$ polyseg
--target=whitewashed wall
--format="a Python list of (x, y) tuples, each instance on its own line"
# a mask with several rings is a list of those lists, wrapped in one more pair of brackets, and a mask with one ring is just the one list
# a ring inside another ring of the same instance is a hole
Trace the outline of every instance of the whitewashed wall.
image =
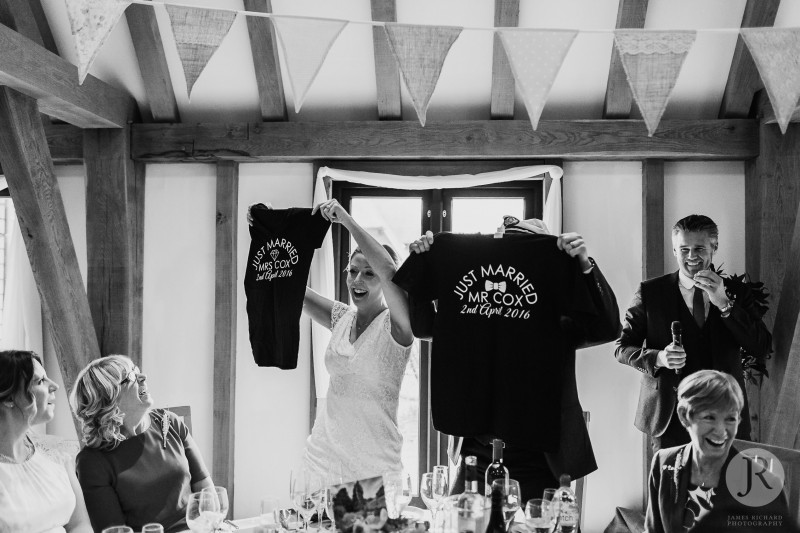
[[(613, 517), (615, 506), (641, 509), (642, 457), (642, 437), (633, 424), (638, 397), (639, 373), (631, 368), (617, 363), (614, 357), (614, 344), (609, 344), (578, 351), (577, 378), (580, 397), (585, 410), (591, 413), (589, 429), (599, 467), (598, 471), (588, 476), (585, 522), (586, 532), (602, 531)], [(641, 279), (642, 257), (641, 163), (576, 162), (565, 163), (563, 183), (564, 199), (564, 231), (578, 231), (585, 236), (592, 255), (597, 261), (615, 292), (622, 318)], [(677, 220), (691, 213), (707, 214), (720, 226), (720, 248), (714, 263), (724, 264), (726, 272), (744, 272), (744, 164), (739, 162), (677, 162), (665, 164), (665, 230), (664, 237), (665, 273), (677, 269), (671, 248), (670, 229)]]
[[(158, 405), (192, 405), (194, 433), (209, 466), (212, 460), (212, 384), (214, 309), (215, 171), (214, 165), (149, 165), (147, 167), (145, 224), (143, 365)], [(311, 164), (245, 164), (240, 167), (238, 262), (239, 285), (237, 323), (236, 444), (235, 457), (236, 513), (239, 517), (256, 515), (261, 498), (274, 497), (286, 500), (290, 469), (299, 467), (309, 426), (310, 321), (302, 318), (298, 370), (288, 371), (255, 367), (250, 350), (242, 282), (249, 240), (245, 214), (247, 204), (270, 201), (275, 208), (310, 206), (313, 180)], [(638, 393), (639, 373), (615, 361), (612, 344), (578, 351), (577, 376), (581, 402), (592, 415), (589, 429), (600, 469), (587, 478), (586, 532), (602, 531), (613, 516), (615, 507), (641, 508), (642, 438), (632, 425)], [(623, 315), (641, 278), (641, 165), (637, 162), (576, 162), (565, 164), (564, 191), (564, 230), (581, 232), (616, 294)], [(678, 218), (694, 212), (710, 215), (720, 226), (720, 250), (715, 263), (724, 264), (728, 273), (744, 271), (744, 168), (742, 163), (683, 163), (665, 164), (665, 267), (674, 270), (668, 229)], [(56, 168), (82, 275), (86, 275), (85, 187), (82, 167)], [(59, 393), (57, 419), (48, 429), (59, 434), (74, 435), (62, 389)], [(56, 366), (48, 364), (48, 372), (58, 375)]]
[(312, 199), (312, 164), (246, 164), (240, 166), (240, 176), (238, 244), (238, 266), (239, 280), (237, 328), (236, 437), (235, 471), (236, 489), (236, 511), (239, 516), (252, 516), (258, 513), (260, 500), (267, 497), (278, 498), (288, 505), (289, 471), (300, 467), (306, 438), (309, 430), (311, 345), (310, 334), (310, 319), (302, 316), (300, 326), (300, 338), (297, 370), (285, 370), (256, 367), (250, 348), (243, 281), (250, 238), (245, 215), (247, 206), (256, 202), (269, 203), (276, 209), (291, 207), (310, 207)]

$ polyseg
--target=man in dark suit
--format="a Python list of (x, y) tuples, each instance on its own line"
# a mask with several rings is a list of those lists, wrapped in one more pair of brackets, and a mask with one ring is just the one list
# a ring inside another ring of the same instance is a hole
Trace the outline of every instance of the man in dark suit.
[[(509, 469), (510, 477), (518, 481), (525, 499), (540, 497), (544, 489), (559, 486), (558, 480), (561, 474), (569, 474), (574, 481), (598, 469), (578, 396), (575, 372), (576, 349), (597, 345), (615, 340), (620, 333), (619, 310), (614, 293), (594, 260), (590, 257), (583, 237), (576, 233), (565, 233), (558, 237), (557, 246), (567, 254), (578, 259), (597, 314), (592, 320), (581, 323), (567, 317), (561, 317), (560, 327), (567, 344), (561, 356), (565, 360), (561, 379), (561, 405), (559, 446), (557, 451), (551, 453), (529, 449), (524, 442), (506, 442), (503, 457), (505, 466)], [(491, 434), (479, 438), (455, 438), (459, 444), (453, 454), (462, 458), (473, 454), (478, 459), (478, 493), (484, 492), (484, 472), (492, 460)], [(411, 298), (411, 318), (413, 334), (418, 338), (431, 339), (435, 311), (426, 303), (420, 304)], [(550, 233), (543, 221), (537, 219), (521, 220), (507, 216), (504, 221), (505, 232)], [(410, 245), (411, 251), (417, 253), (428, 251), (434, 237), (429, 233)], [(465, 471), (462, 460), (451, 494), (458, 494), (464, 491)], [(520, 423), (535, 423), (535, 413), (524, 413)]]
[[(708, 216), (690, 215), (678, 221), (672, 231), (673, 250), (679, 271), (642, 282), (625, 317), (621, 338), (617, 340), (616, 356), (619, 362), (629, 365), (642, 372), (639, 401), (634, 425), (639, 430), (653, 437), (653, 451), (688, 443), (689, 437), (676, 416), (676, 390), (681, 378), (701, 369), (713, 369), (727, 372), (735, 377), (741, 388), (745, 391), (740, 347), (757, 357), (764, 357), (771, 349), (771, 335), (762, 321), (751, 292), (741, 284), (726, 286), (723, 279), (713, 269), (712, 260), (718, 246), (718, 227)], [(747, 398), (737, 436), (750, 441), (750, 423)], [(674, 320), (680, 322), (682, 331), (681, 347), (672, 342), (671, 324)]]

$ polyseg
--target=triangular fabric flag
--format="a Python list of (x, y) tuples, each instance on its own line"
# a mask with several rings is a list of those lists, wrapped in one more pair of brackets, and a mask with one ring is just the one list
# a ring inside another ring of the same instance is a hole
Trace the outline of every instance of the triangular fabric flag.
[(77, 51), (79, 78), (79, 84), (83, 83), (93, 62), (102, 46), (126, 9), (131, 2), (126, 0), (66, 0), (67, 12), (72, 34), (74, 38)]
[(187, 92), (190, 98), (195, 83), (229, 31), (237, 13), (235, 12), (203, 8), (189, 8), (166, 4), (165, 7), (168, 13), (176, 42), (178, 53), (182, 63), (187, 86)]
[(277, 32), (284, 56), (291, 86), (293, 91), (295, 112), (299, 112), (308, 92), (331, 48), (340, 34), (349, 22), (342, 20), (299, 18), (295, 17), (275, 16), (270, 19)]
[(779, 29), (773, 28), (741, 28), (741, 34), (754, 60), (774, 110), (781, 132), (785, 134), (791, 118), (800, 97), (800, 29), (794, 28)]
[(415, 108), (421, 125), (425, 126), (427, 108), (449, 50), (462, 31), (461, 27), (426, 26), (388, 23), (384, 26), (390, 45)]
[(508, 57), (513, 75), (522, 95), (533, 129), (537, 129), (540, 116), (554, 81), (578, 32), (574, 30), (524, 30), (508, 29), (498, 31), (499, 36)]
[(630, 88), (647, 127), (649, 136), (653, 135), (663, 114), (685, 59), (695, 40), (696, 32), (692, 30), (676, 31), (615, 30), (615, 43), (619, 52)]

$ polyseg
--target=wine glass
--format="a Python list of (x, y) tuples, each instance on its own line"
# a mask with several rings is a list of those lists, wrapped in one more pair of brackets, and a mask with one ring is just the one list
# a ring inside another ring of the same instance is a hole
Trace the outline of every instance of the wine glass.
[(280, 523), (279, 514), (280, 504), (278, 498), (265, 498), (260, 501), (260, 517), (259, 524), (263, 533), (277, 533), (280, 528)]
[(304, 522), (304, 530), (308, 533), (310, 520), (317, 508), (318, 498), (315, 494), (320, 489), (321, 485), (311, 473), (303, 471), (298, 478), (290, 474), (290, 490), (292, 502), (303, 518)]
[(409, 474), (401, 471), (393, 471), (383, 474), (383, 481), (387, 508), (388, 518), (398, 518), (407, 505), (410, 503), (412, 496), (411, 479)]
[(441, 503), (443, 499), (449, 495), (449, 475), (447, 466), (439, 465), (434, 466), (433, 474), (433, 492), (437, 502), (437, 505)]
[(218, 517), (220, 512), (219, 501), (215, 493), (207, 491), (201, 491), (190, 495), (186, 510), (186, 517), (187, 525), (191, 531), (198, 532), (209, 532), (213, 530), (218, 521)]
[(550, 501), (542, 499), (532, 499), (527, 502), (525, 509), (526, 525), (531, 532), (535, 533), (550, 533), (553, 523), (553, 519)]
[(226, 518), (229, 508), (229, 501), (226, 488), (221, 486), (205, 487), (202, 491), (209, 494), (212, 498), (216, 499), (218, 510), (215, 519), (215, 528)]
[(434, 494), (433, 487), (434, 486), (433, 479), (434, 474), (431, 472), (423, 474), (420, 481), (420, 496), (433, 517), (433, 522), (435, 522), (436, 511), (437, 507), (437, 499)]
[(111, 526), (102, 530), (102, 533), (133, 533), (133, 529), (131, 527), (123, 525), (118, 526)]
[(164, 533), (164, 529), (162, 525), (157, 523), (147, 523), (142, 528), (141, 533)]
[(552, 501), (557, 490), (556, 488), (546, 488), (548, 489), (544, 489), (542, 499), (548, 502), (552, 502)]
[(503, 494), (503, 510), (506, 527), (507, 530), (513, 520), (516, 513), (520, 508), (521, 504), (521, 493), (518, 481), (510, 478), (506, 483), (505, 479), (499, 479), (492, 482), (491, 490), (500, 489)]

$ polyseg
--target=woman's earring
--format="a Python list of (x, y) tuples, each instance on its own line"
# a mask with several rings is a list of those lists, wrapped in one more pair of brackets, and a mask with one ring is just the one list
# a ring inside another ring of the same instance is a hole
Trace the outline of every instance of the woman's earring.
[(4, 406), (9, 408), (13, 408), (14, 406), (14, 402), (12, 401), (5, 401), (7, 402), (3, 402)]

